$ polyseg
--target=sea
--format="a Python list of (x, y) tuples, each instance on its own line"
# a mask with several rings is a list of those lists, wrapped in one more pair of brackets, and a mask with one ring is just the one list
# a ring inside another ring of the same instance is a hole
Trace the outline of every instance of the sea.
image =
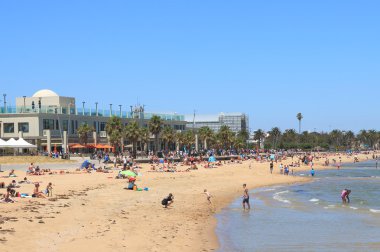
[[(237, 199), (229, 206), (224, 209), (217, 215), (218, 223), (216, 230), (220, 244), (219, 252), (232, 251), (343, 251), (380, 251), (380, 168), (376, 169), (376, 160), (367, 162), (345, 165), (339, 170), (332, 170), (316, 171), (316, 175), (310, 183), (297, 184), (289, 186), (276, 186), (258, 189), (251, 191), (251, 211), (243, 211), (241, 206), (242, 198)], [(350, 204), (343, 205), (340, 196), (343, 189), (351, 189)], [(308, 176), (308, 173), (300, 173), (295, 176)]]

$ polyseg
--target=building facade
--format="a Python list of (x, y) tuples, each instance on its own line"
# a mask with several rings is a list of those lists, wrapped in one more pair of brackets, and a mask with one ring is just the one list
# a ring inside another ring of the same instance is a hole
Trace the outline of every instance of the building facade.
[(73, 97), (63, 97), (50, 90), (40, 90), (30, 97), (26, 97), (16, 98), (16, 107), (9, 107), (3, 106), (0, 111), (0, 138), (7, 140), (11, 138), (18, 138), (21, 132), (23, 138), (29, 142), (38, 146), (39, 150), (46, 150), (51, 151), (54, 146), (58, 149), (65, 151), (66, 146), (75, 143), (79, 143), (79, 139), (77, 130), (80, 125), (87, 124), (95, 129), (94, 133), (89, 136), (88, 143), (108, 143), (106, 128), (107, 122), (111, 116), (115, 116), (119, 117), (125, 126), (132, 120), (137, 120), (141, 127), (147, 127), (150, 119), (153, 115), (158, 115), (164, 122), (164, 124), (169, 126), (176, 130), (186, 130), (186, 124), (183, 115), (173, 114), (166, 114), (146, 113), (144, 107), (140, 106), (131, 107), (130, 111), (122, 111), (121, 104), (114, 110), (111, 103), (108, 110), (98, 108), (98, 103), (95, 103), (95, 109), (85, 107), (84, 101), (81, 108), (77, 108), (75, 98)]
[(240, 131), (245, 131), (249, 132), (249, 116), (244, 113), (222, 113), (216, 116), (214, 115), (209, 116), (201, 115), (190, 116), (186, 116), (187, 125), (185, 126), (189, 129), (193, 128), (196, 129), (207, 126), (215, 132), (218, 132), (223, 125), (228, 126), (233, 132), (237, 133)]

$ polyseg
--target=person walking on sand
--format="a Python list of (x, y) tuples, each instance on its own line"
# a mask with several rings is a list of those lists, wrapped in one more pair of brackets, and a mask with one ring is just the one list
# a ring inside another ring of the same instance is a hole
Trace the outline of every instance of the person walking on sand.
[(243, 210), (246, 210), (246, 205), (247, 207), (247, 209), (250, 210), (249, 195), (248, 190), (246, 184), (243, 184), (243, 200), (242, 204), (243, 206)]
[(274, 166), (273, 161), (272, 162), (270, 164), (270, 172), (272, 175)]

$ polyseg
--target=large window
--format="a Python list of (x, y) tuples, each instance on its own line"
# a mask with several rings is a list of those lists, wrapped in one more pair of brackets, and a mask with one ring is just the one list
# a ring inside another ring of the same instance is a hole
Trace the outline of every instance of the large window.
[(46, 130), (54, 130), (55, 126), (54, 128), (55, 124), (55, 120), (51, 119), (43, 119), (43, 129)]
[(105, 131), (106, 127), (106, 122), (101, 122), (100, 125), (100, 131)]
[(19, 133), (20, 131), (25, 133), (29, 133), (29, 123), (25, 122), (20, 122), (22, 123), (18, 123), (18, 129)]
[(63, 131), (68, 131), (68, 128), (69, 124), (68, 120), (63, 120), (62, 125)]
[(4, 123), (4, 133), (14, 133), (14, 123)]

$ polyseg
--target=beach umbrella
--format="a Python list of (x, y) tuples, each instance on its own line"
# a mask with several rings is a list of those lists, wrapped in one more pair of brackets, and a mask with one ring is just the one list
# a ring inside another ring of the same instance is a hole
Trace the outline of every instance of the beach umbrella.
[(129, 170), (123, 170), (125, 171), (121, 171), (120, 174), (126, 176), (132, 177), (136, 177), (137, 176), (133, 171)]

